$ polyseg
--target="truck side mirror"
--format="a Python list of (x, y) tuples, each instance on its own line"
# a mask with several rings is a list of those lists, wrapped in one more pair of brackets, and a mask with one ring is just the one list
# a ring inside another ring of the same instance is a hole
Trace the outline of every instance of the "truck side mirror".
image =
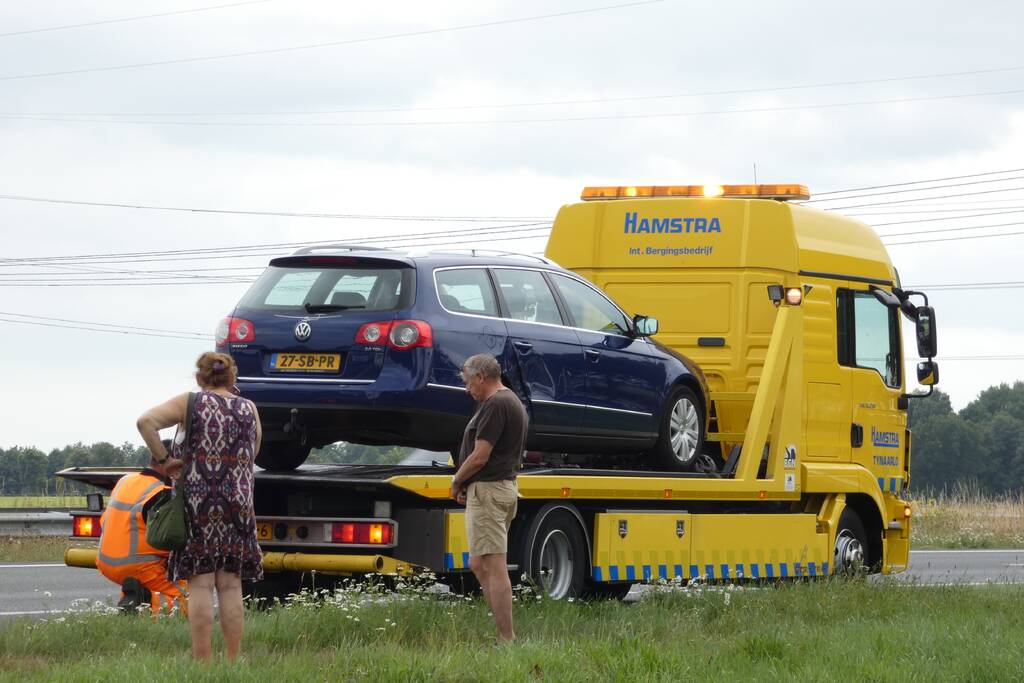
[(643, 337), (650, 337), (657, 333), (659, 326), (657, 318), (640, 315), (634, 315), (633, 321), (634, 327), (638, 336)]
[(935, 361), (929, 360), (917, 364), (917, 373), (918, 383), (924, 386), (932, 386), (938, 383), (939, 377), (938, 365)]
[(934, 309), (928, 306), (922, 306), (917, 308), (916, 331), (916, 336), (918, 353), (919, 357), (930, 359), (937, 355), (937, 344), (935, 324), (935, 314)]

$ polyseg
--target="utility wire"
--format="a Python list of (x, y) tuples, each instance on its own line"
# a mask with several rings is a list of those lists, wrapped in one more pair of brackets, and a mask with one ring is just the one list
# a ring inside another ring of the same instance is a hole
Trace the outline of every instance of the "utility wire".
[(984, 184), (1005, 182), (1024, 179), (1024, 176), (1013, 176), (1003, 178), (971, 181), (969, 182), (944, 185), (935, 185), (927, 187), (895, 190), (888, 190), (881, 192), (846, 196), (819, 200), (811, 199), (803, 201), (802, 204), (806, 204), (818, 201), (842, 201), (870, 197), (909, 193), (977, 185)]
[(151, 14), (74, 24), (70, 24), (10, 32), (0, 33), (0, 38), (23, 35), (72, 29), (119, 23), (130, 22), (148, 19), (204, 12), (256, 4), (262, 4), (273, 0), (248, 0), (248, 1), (202, 7)]
[[(184, 121), (111, 120), (57, 117), (41, 117), (0, 115), (0, 119), (44, 122), (119, 125), (135, 125), (258, 128), (341, 128), (454, 126), (473, 125), (504, 125), (546, 123), (568, 123), (592, 121), (668, 119), (734, 114), (767, 113), (841, 108), (858, 106), (961, 99), (979, 97), (1012, 95), (1024, 93), (1024, 89), (1007, 90), (943, 95), (866, 100), (831, 103), (766, 107), (637, 114), (622, 114), (513, 119), (480, 119), (425, 121), (313, 122)], [(0, 77), (1, 82), (10, 77)]]
[(1024, 168), (1017, 168), (999, 171), (993, 171), (934, 179), (913, 181), (872, 186), (868, 186), (841, 190), (837, 190), (821, 192), (815, 192), (814, 197), (825, 195), (854, 192), (887, 188), (892, 187), (900, 187), (908, 185), (938, 182), (942, 182), (993, 175), (1011, 173), (1024, 172)]
[(183, 340), (196, 341), (208, 340), (213, 336), (202, 337), (198, 337), (156, 333), (126, 330), (109, 329), (70, 325), (55, 323), (40, 322), (24, 320), (17, 320), (5, 318), (0, 318), (0, 322), (26, 325), (79, 330), (83, 331), (102, 332), (126, 335), (132, 335), (152, 337), (159, 337)]
[(887, 246), (897, 246), (926, 243), (955, 241), (959, 241), (973, 239), (978, 239), (1002, 237), (1023, 235), (1024, 231), (985, 235), (977, 235), (957, 237), (951, 237), (910, 241), (894, 242), (882, 242)]
[(203, 338), (208, 338), (209, 334), (194, 332), (185, 332), (183, 331), (115, 324), (88, 321), (74, 320), (59, 318), (0, 311), (0, 316), (23, 318), (53, 322), (58, 322), (127, 329), (129, 330), (155, 332), (195, 336)]
[(855, 208), (874, 207), (886, 205), (900, 204), (937, 199), (942, 199), (981, 195), (986, 194), (1024, 190), (1021, 186), (1012, 188), (1007, 188), (955, 194), (927, 197), (914, 198), (898, 200), (877, 202), (847, 206), (831, 207), (827, 207), (827, 211), (842, 211)]
[[(1024, 224), (1020, 222), (1012, 222), (1008, 223), (984, 225), (978, 226), (961, 226), (952, 228), (934, 229), (893, 233), (887, 233), (879, 236), (882, 238), (887, 238), (911, 235), (930, 234), (953, 232), (962, 232), (970, 230), (994, 228), (1018, 226)], [(1000, 235), (972, 235), (966, 237), (987, 237)]]
[(298, 111), (294, 110), (263, 111), (159, 112), (0, 112), (0, 115), (27, 117), (174, 117), (267, 116), (315, 116), (345, 114), (405, 113), (483, 110), (618, 103), (774, 92), (869, 84), (977, 75), (1024, 70), (1024, 65), (1000, 68), (908, 76), (767, 87), (649, 95), (486, 104), (424, 107), (394, 107), (360, 108)]
[(596, 13), (610, 10), (635, 7), (660, 3), (666, 0), (638, 0), (640, 1), (546, 14), (438, 28), (404, 32), (367, 37), (266, 49), (235, 52), (186, 58), (182, 58), (88, 68), (14, 75), (0, 76), (0, 81), (8, 81), (145, 68), (159, 66), (191, 63), (319, 49), (331, 47), (339, 47), (439, 34), (450, 33), (558, 18)]

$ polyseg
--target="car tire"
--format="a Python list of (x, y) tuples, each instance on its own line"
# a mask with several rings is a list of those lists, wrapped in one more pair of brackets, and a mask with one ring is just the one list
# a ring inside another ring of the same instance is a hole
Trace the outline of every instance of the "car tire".
[(658, 441), (650, 454), (652, 463), (657, 467), (672, 471), (692, 471), (703, 448), (705, 432), (704, 409), (693, 390), (685, 386), (678, 386), (671, 392), (659, 425)]
[(305, 462), (310, 452), (310, 447), (291, 442), (272, 442), (262, 444), (260, 451), (255, 459), (255, 464), (263, 469), (271, 471), (290, 471), (295, 469)]

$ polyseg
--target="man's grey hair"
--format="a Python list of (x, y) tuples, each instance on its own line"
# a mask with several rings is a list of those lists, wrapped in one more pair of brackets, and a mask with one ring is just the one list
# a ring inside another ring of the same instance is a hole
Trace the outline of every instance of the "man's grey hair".
[(467, 359), (463, 367), (468, 374), (473, 375), (478, 375), (487, 380), (500, 380), (501, 368), (496, 358), (489, 354), (476, 354)]

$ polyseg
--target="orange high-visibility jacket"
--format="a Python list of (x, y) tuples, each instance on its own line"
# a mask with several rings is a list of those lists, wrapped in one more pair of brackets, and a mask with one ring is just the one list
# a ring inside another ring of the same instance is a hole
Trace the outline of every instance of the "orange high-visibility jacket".
[(101, 534), (97, 563), (115, 567), (164, 561), (170, 553), (152, 547), (146, 541), (146, 527), (142, 512), (145, 505), (151, 498), (169, 487), (159, 478), (145, 472), (126, 475), (119, 480), (112, 492), (108, 506), (101, 516)]

